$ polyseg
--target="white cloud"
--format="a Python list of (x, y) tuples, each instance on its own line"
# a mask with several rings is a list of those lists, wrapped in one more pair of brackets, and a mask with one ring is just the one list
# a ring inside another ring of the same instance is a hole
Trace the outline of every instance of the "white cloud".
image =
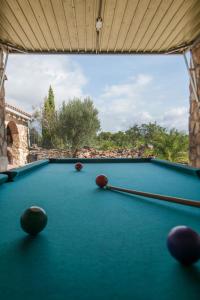
[(144, 108), (143, 93), (146, 90), (153, 79), (151, 76), (144, 74), (140, 74), (130, 78), (127, 82), (106, 86), (104, 90), (97, 100), (97, 106), (100, 113), (100, 117), (102, 121), (102, 129), (112, 131), (121, 130), (125, 130), (130, 126), (136, 123), (148, 122), (153, 120), (149, 112)]
[(139, 74), (138, 76), (130, 78), (127, 82), (108, 86), (107, 85), (97, 101), (98, 110), (99, 109), (102, 126), (102, 130), (109, 131), (125, 130), (136, 123), (139, 124), (151, 122), (155, 122), (169, 129), (171, 128), (175, 128), (186, 131), (188, 130), (188, 108), (184, 106), (170, 108), (171, 104), (167, 110), (163, 112), (164, 107), (162, 105), (166, 104), (165, 96), (161, 90), (159, 94), (153, 93), (153, 78), (147, 74)]
[(7, 71), (8, 80), (6, 83), (6, 101), (28, 111), (31, 111), (32, 106), (40, 105), (47, 94), (50, 84), (53, 87), (58, 105), (64, 100), (66, 100), (75, 96), (79, 97), (83, 97), (84, 95), (83, 89), (87, 83), (87, 79), (79, 65), (75, 63), (69, 56), (51, 56), (17, 55), (13, 55), (9, 57)]
[(142, 90), (143, 86), (144, 87), (152, 81), (152, 77), (148, 75), (142, 74), (140, 74), (136, 77), (132, 77), (129, 81), (125, 83), (108, 86), (105, 87), (105, 90), (102, 95), (103, 98), (114, 97), (120, 97), (122, 96), (131, 97), (135, 96), (135, 94)]
[(188, 107), (183, 106), (181, 107), (177, 107), (167, 110), (169, 111), (164, 112), (163, 116), (159, 117), (157, 121), (163, 126), (167, 127), (168, 128), (178, 128), (176, 129), (187, 131), (188, 129)]

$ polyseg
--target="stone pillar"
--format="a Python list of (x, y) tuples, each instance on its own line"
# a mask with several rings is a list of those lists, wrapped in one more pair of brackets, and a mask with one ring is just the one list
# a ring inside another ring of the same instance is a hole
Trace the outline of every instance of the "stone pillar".
[(22, 166), (27, 163), (27, 157), (29, 153), (28, 144), (28, 127), (25, 126), (21, 124), (22, 125), (18, 124), (20, 125), (17, 125), (19, 133), (19, 158), (18, 165), (21, 166)]
[[(4, 171), (7, 169), (7, 165), (8, 161), (7, 158), (7, 146), (6, 139), (5, 120), (5, 97), (4, 82), (1, 90), (0, 93), (0, 171)], [(0, 47), (0, 78), (2, 77), (4, 64), (3, 61), (3, 51)]]
[[(200, 102), (197, 102), (195, 98), (194, 92), (193, 92), (191, 84), (190, 85), (190, 106), (189, 127), (189, 157), (190, 165), (194, 167), (200, 168)], [(197, 85), (197, 92), (199, 100), (200, 100), (200, 44), (199, 44), (193, 48), (191, 52), (191, 53), (193, 60), (194, 65), (194, 69)]]

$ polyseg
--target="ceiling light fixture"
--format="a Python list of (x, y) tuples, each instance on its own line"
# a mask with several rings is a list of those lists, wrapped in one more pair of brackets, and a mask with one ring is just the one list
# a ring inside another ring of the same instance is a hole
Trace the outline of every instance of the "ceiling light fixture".
[(99, 16), (96, 20), (96, 30), (98, 33), (101, 29), (103, 25), (102, 18), (100, 17)]

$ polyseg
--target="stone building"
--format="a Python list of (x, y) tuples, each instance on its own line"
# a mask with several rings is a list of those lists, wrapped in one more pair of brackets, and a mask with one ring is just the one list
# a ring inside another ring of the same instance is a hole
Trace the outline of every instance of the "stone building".
[(6, 103), (5, 106), (5, 125), (6, 129), (7, 149), (7, 153), (8, 163), (9, 167), (20, 166), (21, 166), (27, 163), (27, 159), (29, 152), (29, 122), (31, 119), (31, 115), (28, 114), (17, 108)]

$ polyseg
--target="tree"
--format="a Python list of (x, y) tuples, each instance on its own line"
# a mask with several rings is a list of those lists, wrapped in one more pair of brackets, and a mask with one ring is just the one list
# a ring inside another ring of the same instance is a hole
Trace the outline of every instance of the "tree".
[(50, 86), (49, 88), (48, 95), (49, 96), (44, 99), (44, 104), (42, 110), (42, 116), (41, 120), (42, 130), (42, 143), (43, 147), (48, 148), (56, 147), (57, 145), (57, 136), (56, 132), (57, 126), (57, 115), (55, 110), (55, 106), (54, 93), (52, 87)]
[(41, 140), (42, 138), (39, 132), (35, 127), (31, 127), (29, 131), (30, 145), (31, 146), (35, 144), (35, 145), (40, 146), (41, 144)]
[(100, 132), (97, 137), (98, 142), (99, 141), (102, 141), (107, 140), (108, 141), (109, 139), (109, 142), (112, 138), (112, 133), (110, 132)]
[(139, 125), (135, 124), (135, 125), (128, 129), (125, 133), (127, 137), (127, 139), (128, 141), (132, 148), (133, 147), (138, 147), (139, 144), (141, 144), (142, 137), (141, 130)]
[(100, 132), (96, 138), (96, 144), (99, 149), (103, 150), (107, 150), (114, 149), (116, 145), (114, 143), (112, 139), (113, 135), (113, 133), (109, 132)]
[(147, 124), (142, 124), (140, 127), (140, 132), (142, 137), (143, 143), (146, 146), (150, 145), (148, 144), (153, 144), (154, 142), (157, 138), (158, 137), (166, 133), (166, 128), (163, 127), (159, 125), (155, 122), (156, 123), (151, 123), (151, 122)]
[(172, 129), (168, 132), (166, 132), (157, 136), (157, 138), (154, 142), (154, 151), (157, 156), (161, 158), (168, 159), (166, 160), (177, 162), (182, 162), (180, 161), (186, 162), (187, 160), (188, 144), (188, 137), (185, 133), (181, 132), (179, 132), (175, 129)]
[(125, 132), (130, 145), (136, 149), (141, 150), (142, 148), (142, 152), (146, 151), (149, 147), (150, 146), (154, 146), (154, 142), (157, 138), (159, 136), (165, 133), (166, 129), (165, 128), (160, 126), (155, 122), (156, 123), (151, 123), (138, 125), (136, 124), (130, 128)]
[(122, 131), (117, 131), (119, 132), (113, 133), (112, 138), (113, 143), (115, 144), (116, 148), (125, 148), (129, 146), (130, 145), (127, 137), (126, 133)]
[(75, 157), (79, 148), (90, 144), (96, 136), (97, 133), (100, 128), (100, 122), (98, 118), (98, 112), (96, 108), (94, 108), (93, 101), (89, 98), (85, 98), (82, 102), (79, 98), (75, 98), (67, 103), (63, 103), (63, 104), (59, 112), (59, 134), (63, 141), (65, 146), (67, 146), (71, 149), (72, 157)]

